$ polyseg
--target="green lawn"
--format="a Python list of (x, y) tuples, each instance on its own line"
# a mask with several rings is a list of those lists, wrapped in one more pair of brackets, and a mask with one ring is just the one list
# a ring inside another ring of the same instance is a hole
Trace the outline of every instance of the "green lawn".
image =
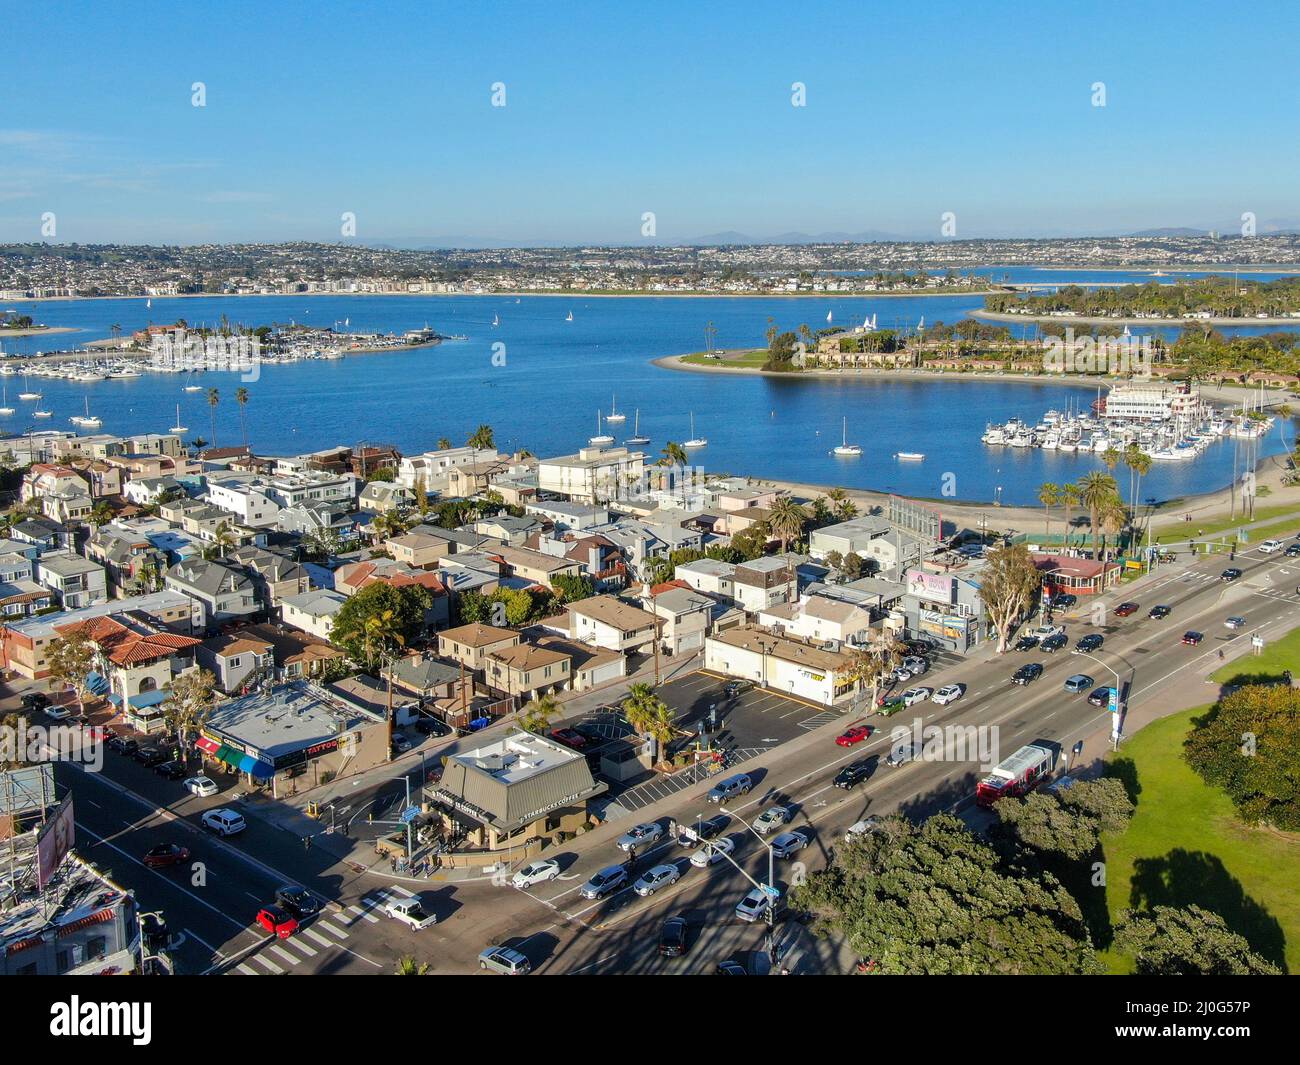
[[(1292, 503), (1256, 508), (1255, 517), (1248, 519), (1239, 516), (1235, 519), (1224, 518), (1211, 521), (1180, 522), (1166, 527), (1154, 537), (1157, 543), (1183, 542), (1191, 538), (1202, 539), (1213, 534), (1222, 533), (1240, 526), (1300, 511), (1300, 506)], [(1251, 530), (1250, 537), (1252, 543), (1269, 538), (1268, 530)], [(1288, 531), (1295, 529), (1295, 521), (1286, 523), (1285, 527)]]
[[(1289, 670), (1300, 678), (1300, 626), (1280, 638), (1266, 643), (1258, 656), (1250, 654), (1220, 668), (1211, 675), (1211, 679), (1223, 685), (1240, 685), (1264, 680), (1281, 679), (1284, 670)], [(1239, 639), (1249, 640), (1249, 630), (1239, 630)]]
[(709, 358), (705, 353), (694, 353), (683, 356), (681, 362), (688, 364), (717, 367), (761, 368), (767, 360), (767, 353), (764, 349), (742, 353), (734, 356), (729, 354), (720, 359)]
[[(1129, 905), (1200, 905), (1222, 915), (1230, 926), (1248, 939), (1255, 950), (1293, 974), (1300, 971), (1300, 837), (1247, 827), (1237, 820), (1227, 795), (1203, 783), (1182, 758), (1182, 742), (1195, 717), (1209, 709), (1201, 706), (1154, 722), (1135, 733), (1111, 759), (1111, 771), (1136, 787), (1137, 812), (1125, 833), (1103, 836), (1107, 886), (1106, 899), (1110, 922)], [(1113, 972), (1131, 971), (1131, 960), (1110, 949), (1101, 955)], [(1105, 945), (1108, 935), (1098, 935), (1098, 944)]]

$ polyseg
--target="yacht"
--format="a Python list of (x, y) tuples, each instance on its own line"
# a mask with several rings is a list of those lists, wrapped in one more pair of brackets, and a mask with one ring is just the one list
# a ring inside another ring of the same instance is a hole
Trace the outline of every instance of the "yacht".
[(597, 434), (589, 438), (588, 443), (594, 447), (603, 447), (612, 444), (614, 440), (613, 436), (603, 431), (601, 426), (602, 416), (598, 409), (597, 422), (598, 420), (598, 430)]
[(842, 418), (842, 444), (833, 449), (833, 454), (845, 457), (854, 457), (862, 455), (863, 449), (858, 444), (850, 445), (847, 444), (847, 418)]
[(690, 416), (691, 432), (691, 437), (682, 444), (683, 448), (701, 448), (707, 446), (708, 442), (707, 438), (697, 437), (695, 435), (693, 416), (693, 411)]
[(1002, 445), (1006, 443), (1006, 436), (1003, 426), (988, 426), (981, 439), (983, 443), (990, 445)]
[(1015, 432), (1008, 442), (1014, 447), (1028, 447), (1033, 446), (1035, 439), (1033, 431), (1026, 427), (1022, 427)]
[(639, 409), (637, 409), (634, 418), (634, 435), (626, 439), (625, 443), (631, 445), (644, 445), (650, 443), (650, 438), (639, 433)]
[(142, 376), (139, 372), (131, 368), (124, 367), (111, 371), (108, 375), (108, 379), (131, 379), (138, 378)]
[(611, 402), (611, 412), (604, 417), (607, 424), (615, 424), (625, 422), (625, 414), (617, 412), (616, 407), (616, 396), (613, 396)]
[(1046, 450), (1057, 450), (1060, 445), (1060, 438), (1058, 432), (1052, 431), (1045, 434), (1040, 446)]
[[(1064, 453), (1075, 453), (1078, 449), (1078, 444), (1076, 440), (1071, 438), (1061, 438), (1058, 444), (1058, 450)], [(1042, 446), (1046, 447), (1046, 443)]]
[(904, 452), (899, 451), (895, 457), (901, 461), (923, 461), (925, 457), (924, 453)]
[(182, 390), (188, 393), (192, 393), (202, 391), (203, 386), (199, 385), (186, 385)]
[(185, 433), (189, 428), (183, 425), (182, 426), (179, 411), (179, 403), (176, 406), (176, 424), (170, 427), (169, 431), (173, 433)]

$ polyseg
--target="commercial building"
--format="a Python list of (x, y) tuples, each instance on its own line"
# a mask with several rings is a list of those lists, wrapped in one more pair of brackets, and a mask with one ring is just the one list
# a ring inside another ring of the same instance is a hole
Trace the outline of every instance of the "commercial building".
[(791, 638), (754, 626), (738, 626), (707, 637), (705, 645), (705, 668), (739, 678), (747, 679), (778, 692), (830, 707), (843, 707), (852, 702), (858, 687), (853, 656), (846, 652)]

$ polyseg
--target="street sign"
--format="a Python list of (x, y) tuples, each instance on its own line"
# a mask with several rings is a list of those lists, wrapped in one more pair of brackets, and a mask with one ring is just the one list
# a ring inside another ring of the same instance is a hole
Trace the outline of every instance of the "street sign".
[(409, 823), (417, 818), (420, 813), (420, 807), (412, 805), (403, 810), (398, 819), (399, 823)]
[(1118, 686), (1110, 688), (1109, 699), (1109, 712), (1112, 714), (1118, 714), (1119, 710), (1119, 701)]

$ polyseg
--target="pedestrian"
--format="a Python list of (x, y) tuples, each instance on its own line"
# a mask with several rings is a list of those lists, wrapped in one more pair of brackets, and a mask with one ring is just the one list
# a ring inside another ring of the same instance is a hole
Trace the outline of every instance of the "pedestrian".
[(311, 844), (311, 839), (310, 835), (304, 835), (303, 840), (305, 850), (310, 850)]
[(1077, 758), (1082, 752), (1084, 745), (1083, 741), (1081, 740), (1075, 743), (1073, 747), (1073, 753)]

